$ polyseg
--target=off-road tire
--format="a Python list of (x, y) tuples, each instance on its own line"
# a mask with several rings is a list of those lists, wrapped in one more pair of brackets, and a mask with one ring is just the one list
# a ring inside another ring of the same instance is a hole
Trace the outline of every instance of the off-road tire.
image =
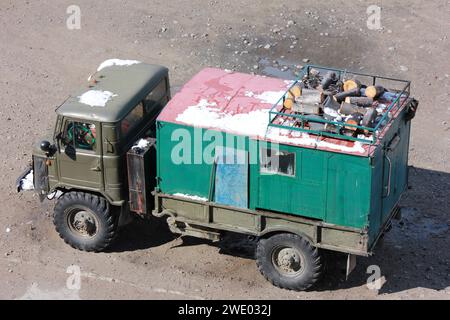
[[(68, 192), (58, 199), (54, 209), (54, 216), (53, 221), (57, 231), (62, 239), (68, 244), (74, 248), (85, 251), (92, 251), (96, 252), (101, 251), (108, 247), (114, 239), (117, 233), (117, 220), (113, 213), (113, 211), (110, 207), (108, 202), (103, 198), (92, 194), (80, 192)], [(69, 216), (78, 210), (87, 212), (95, 218), (96, 222), (96, 233), (92, 236), (84, 236), (74, 231), (69, 222)]]
[[(276, 234), (266, 239), (264, 238), (259, 240), (256, 251), (256, 263), (260, 271), (265, 278), (274, 285), (281, 288), (298, 291), (303, 291), (312, 287), (320, 277), (322, 272), (322, 259), (318, 249), (311, 245), (309, 241), (295, 234), (283, 233), (281, 234)], [(279, 248), (294, 248), (300, 254), (302, 267), (298, 270), (299, 274), (289, 275), (284, 274), (278, 270), (276, 265), (273, 261), (273, 256), (276, 250), (282, 250)]]

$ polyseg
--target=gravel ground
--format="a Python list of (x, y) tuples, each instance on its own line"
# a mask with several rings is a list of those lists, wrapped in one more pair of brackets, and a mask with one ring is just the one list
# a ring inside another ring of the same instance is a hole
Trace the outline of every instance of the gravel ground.
[[(195, 299), (228, 298), (280, 299), (450, 299), (449, 235), (450, 141), (450, 68), (449, 60), (450, 1), (444, 1), (378, 1), (278, 1), (257, 3), (245, 0), (227, 1), (178, 0), (174, 1), (75, 1), (81, 7), (81, 30), (68, 30), (66, 8), (74, 1), (14, 1), (2, 0), (0, 10), (0, 131), (5, 143), (0, 148), (0, 161), (2, 165), (0, 229), (0, 298), (145, 299)], [(174, 238), (162, 221), (136, 222), (126, 228), (110, 251), (96, 254), (75, 251), (63, 243), (55, 232), (51, 222), (52, 202), (41, 203), (30, 193), (17, 194), (14, 190), (15, 180), (30, 159), (32, 144), (53, 130), (54, 109), (93, 72), (99, 63), (108, 58), (135, 59), (169, 66), (172, 86), (175, 90), (202, 68), (212, 66), (289, 78), (294, 77), (300, 66), (308, 62), (404, 78), (412, 80), (412, 93), (421, 103), (413, 123), (410, 154), (410, 189), (402, 201), (403, 218), (395, 223), (371, 258), (359, 258), (355, 272), (345, 281), (344, 259), (339, 256), (331, 256), (327, 274), (314, 290), (307, 292), (292, 292), (272, 287), (257, 271), (252, 255), (253, 244), (233, 237), (214, 245), (202, 240)], [(368, 30), (366, 8), (372, 4), (382, 5), (381, 30)], [(67, 269), (72, 264), (80, 266), (82, 274), (81, 290), (66, 289)], [(381, 290), (370, 290), (366, 285), (369, 265), (379, 265), (383, 276)]]

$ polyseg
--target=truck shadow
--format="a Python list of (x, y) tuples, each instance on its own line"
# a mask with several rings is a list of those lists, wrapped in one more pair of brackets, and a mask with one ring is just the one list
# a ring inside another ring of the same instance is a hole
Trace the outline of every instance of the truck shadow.
[(450, 225), (449, 207), (450, 201), (448, 194), (450, 187), (450, 174), (426, 169), (409, 167), (409, 190), (401, 202), (402, 210), (402, 216), (401, 220), (393, 222), (393, 228), (385, 236), (375, 249), (374, 255), (368, 258), (358, 258), (357, 267), (345, 282), (345, 271), (346, 259), (345, 255), (330, 254), (327, 259), (328, 263), (326, 275), (315, 289), (319, 291), (350, 288), (363, 286), (369, 290), (366, 283), (374, 279), (374, 272), (371, 266), (379, 267), (381, 275), (381, 287), (377, 294), (398, 293), (412, 289), (420, 288), (436, 290), (444, 290), (450, 286), (450, 251), (448, 247), (450, 243), (450, 236), (448, 232)]
[[(448, 232), (450, 225), (450, 218), (448, 214), (450, 205), (450, 198), (447, 193), (450, 188), (450, 173), (442, 172), (419, 168), (409, 167), (409, 190), (401, 202), (402, 210), (402, 217), (400, 221), (394, 220), (392, 228), (377, 245), (373, 256), (366, 258), (358, 256), (356, 268), (347, 281), (345, 276), (346, 260), (346, 255), (332, 252), (324, 252), (325, 268), (324, 276), (311, 291), (326, 291), (359, 287), (370, 289), (365, 285), (375, 279), (373, 268), (379, 267), (381, 278), (378, 294), (397, 293), (407, 290), (418, 288), (437, 290), (444, 290), (450, 286), (450, 236)], [(220, 253), (254, 260), (255, 241), (248, 241), (246, 237), (232, 234), (217, 244)]]
[[(323, 277), (311, 291), (326, 291), (359, 287), (366, 288), (367, 281), (372, 279), (373, 271), (368, 273), (369, 266), (378, 266), (381, 274), (381, 287), (377, 294), (394, 293), (419, 288), (442, 290), (450, 286), (450, 236), (448, 232), (450, 224), (449, 208), (450, 200), (447, 193), (450, 188), (450, 174), (426, 169), (410, 167), (409, 180), (410, 188), (401, 202), (402, 210), (402, 219), (393, 221), (393, 227), (376, 247), (374, 255), (368, 258), (358, 257), (356, 267), (347, 281), (345, 277), (346, 255), (330, 252), (325, 252), (326, 269)], [(178, 237), (170, 233), (164, 219), (151, 218), (150, 220), (136, 220), (122, 231), (117, 240), (110, 250), (114, 252), (131, 251), (159, 246), (174, 240)], [(222, 240), (214, 243), (207, 240), (185, 237), (174, 247), (195, 246), (205, 244), (212, 245), (218, 248), (218, 253), (248, 259), (255, 259), (256, 242), (242, 235), (231, 233), (226, 233)]]
[(124, 227), (120, 231), (116, 240), (107, 251), (109, 252), (120, 252), (141, 250), (159, 246), (174, 240), (177, 236), (170, 232), (165, 219), (159, 219), (152, 216), (148, 219), (134, 218), (132, 222)]

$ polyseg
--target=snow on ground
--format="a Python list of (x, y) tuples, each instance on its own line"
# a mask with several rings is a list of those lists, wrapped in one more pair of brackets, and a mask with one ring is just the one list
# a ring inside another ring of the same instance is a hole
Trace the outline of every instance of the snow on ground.
[(34, 188), (34, 181), (33, 170), (31, 170), (21, 181), (21, 186), (22, 190), (33, 190)]
[(117, 96), (117, 94), (113, 94), (113, 93), (109, 91), (94, 90), (89, 90), (77, 98), (79, 98), (79, 102), (94, 107), (94, 106), (101, 107), (105, 107), (107, 102), (113, 97)]
[(102, 70), (102, 69), (116, 65), (117, 66), (129, 66), (135, 64), (141, 63), (140, 61), (134, 60), (130, 60), (112, 59), (108, 59), (101, 63), (97, 69), (97, 72)]
[(179, 193), (175, 193), (174, 196), (182, 197), (185, 198), (197, 201), (202, 201), (206, 202), (208, 199), (203, 197), (192, 195), (185, 194)]

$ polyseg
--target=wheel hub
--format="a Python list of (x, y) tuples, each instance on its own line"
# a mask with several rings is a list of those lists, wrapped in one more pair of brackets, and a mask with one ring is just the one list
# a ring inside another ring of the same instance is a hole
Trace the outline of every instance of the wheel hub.
[(291, 248), (282, 248), (276, 252), (273, 261), (277, 269), (282, 273), (288, 275), (293, 275), (299, 273), (302, 269), (301, 261), (301, 257), (299, 253), (295, 249)]
[(96, 220), (92, 213), (91, 213), (87, 211), (78, 211), (78, 212), (74, 214), (72, 220), (71, 218), (69, 222), (72, 229), (80, 234), (84, 236), (91, 236), (95, 235), (97, 228), (96, 224)]

